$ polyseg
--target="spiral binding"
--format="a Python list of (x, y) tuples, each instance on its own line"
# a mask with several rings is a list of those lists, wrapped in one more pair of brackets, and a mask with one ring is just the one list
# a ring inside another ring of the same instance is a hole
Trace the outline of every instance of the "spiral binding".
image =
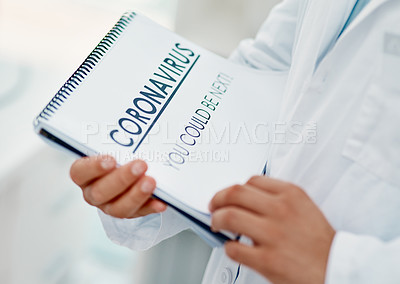
[(134, 12), (126, 12), (115, 25), (100, 42), (80, 66), (61, 88), (42, 111), (36, 118), (34, 124), (37, 125), (42, 120), (48, 120), (72, 93), (83, 81), (101, 60), (114, 44), (136, 15)]

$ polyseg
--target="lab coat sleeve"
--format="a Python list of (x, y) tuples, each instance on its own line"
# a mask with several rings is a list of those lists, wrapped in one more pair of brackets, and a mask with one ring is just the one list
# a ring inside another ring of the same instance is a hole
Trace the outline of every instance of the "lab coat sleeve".
[(230, 59), (241, 64), (258, 69), (276, 71), (288, 71), (291, 65), (293, 47), (296, 40), (296, 31), (299, 14), (299, 10), (302, 4), (303, 0), (285, 0), (276, 6), (271, 12), (269, 16), (260, 29), (255, 39), (247, 39), (241, 42), (236, 50), (231, 54)]
[(387, 242), (383, 242), (375, 237), (355, 235), (347, 232), (337, 232), (331, 248), (325, 284), (360, 284), (375, 283), (396, 284), (400, 283), (400, 238)]
[(99, 210), (99, 215), (107, 235), (113, 242), (119, 245), (127, 247), (133, 250), (141, 251), (149, 249), (162, 241), (187, 229), (191, 226), (188, 221), (182, 217), (171, 208), (167, 208), (165, 212), (157, 214), (153, 214), (143, 217), (128, 219), (119, 219), (105, 214)]

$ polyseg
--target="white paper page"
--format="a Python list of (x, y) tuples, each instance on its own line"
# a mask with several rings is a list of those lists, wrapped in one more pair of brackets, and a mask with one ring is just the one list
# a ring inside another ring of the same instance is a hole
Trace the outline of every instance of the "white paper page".
[[(148, 174), (156, 179), (157, 187), (197, 210), (208, 214), (207, 206), (213, 195), (220, 190), (236, 183), (243, 183), (251, 176), (260, 173), (265, 163), (271, 139), (269, 131), (276, 117), (279, 106), (281, 88), (285, 79), (284, 75), (253, 70), (234, 64), (199, 47), (166, 30), (142, 16), (137, 15), (121, 37), (101, 62), (49, 121), (49, 125), (81, 144), (100, 153), (113, 154), (121, 165), (135, 158), (142, 158), (150, 164)], [(140, 92), (151, 92), (145, 86), (157, 91), (161, 97), (145, 96)]]

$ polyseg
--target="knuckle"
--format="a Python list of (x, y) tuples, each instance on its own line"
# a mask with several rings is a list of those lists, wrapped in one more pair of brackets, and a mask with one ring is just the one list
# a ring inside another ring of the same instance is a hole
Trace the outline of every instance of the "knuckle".
[(271, 275), (279, 276), (284, 275), (287, 269), (287, 266), (281, 255), (277, 252), (273, 250), (271, 252), (266, 254), (264, 261), (265, 261), (265, 266), (267, 270), (267, 272)]
[(284, 239), (284, 234), (279, 227), (275, 226), (274, 226), (272, 230), (270, 226), (269, 236), (269, 240), (276, 246), (278, 246)]
[(76, 175), (76, 162), (74, 162), (70, 168), (69, 173), (69, 175), (72, 181), (76, 184), (77, 184)]
[(261, 251), (260, 251), (258, 256), (260, 260), (261, 258), (260, 264), (262, 263), (263, 268), (266, 272), (271, 273), (273, 273), (273, 268), (276, 264), (276, 262), (279, 257), (275, 252), (274, 250), (269, 250), (267, 251), (263, 250)]
[(109, 204), (101, 206), (97, 207), (106, 214), (112, 216), (113, 216), (114, 210), (114, 208)]
[(227, 256), (234, 260), (237, 260), (239, 257), (239, 251), (237, 246), (233, 244), (227, 244), (225, 248), (225, 253), (226, 251)]
[(94, 205), (90, 197), (89, 196), (87, 191), (89, 190), (87, 189), (83, 189), (83, 197), (86, 203), (89, 203), (87, 204), (94, 206), (95, 204)]
[(228, 202), (236, 200), (241, 193), (244, 186), (237, 184), (233, 186), (226, 191), (224, 197), (224, 201)]
[(288, 216), (290, 211), (290, 209), (286, 200), (285, 199), (278, 202), (276, 204), (274, 209), (276, 214), (281, 217), (284, 218)]
[(149, 197), (148, 195), (144, 193), (140, 190), (136, 190), (135, 188), (131, 188), (131, 189), (127, 197), (127, 202), (128, 202), (131, 209), (131, 210), (136, 211), (140, 205), (145, 203)]
[(90, 199), (89, 201), (89, 199), (85, 193), (83, 193), (83, 198), (87, 204), (88, 202), (89, 205), (93, 205), (91, 201)]
[(271, 245), (276, 246), (281, 242), (282, 242), (284, 236), (282, 231), (280, 228), (279, 223), (266, 221), (264, 220), (260, 225), (260, 229), (264, 231), (265, 233), (264, 237), (265, 235), (264, 241), (269, 244), (273, 244)]
[(110, 215), (116, 218), (122, 219), (126, 217), (126, 216), (125, 212), (117, 207), (111, 207), (109, 215)]
[(92, 164), (92, 159), (88, 157), (84, 157), (77, 160), (71, 165), (69, 173), (71, 180), (76, 184), (80, 186), (87, 180), (91, 178), (92, 175), (95, 175), (95, 171), (92, 170), (96, 168), (96, 164)]
[(141, 207), (143, 208), (140, 208), (134, 212), (131, 212), (128, 218), (133, 218), (146, 216), (153, 213), (157, 213), (156, 212), (154, 209), (145, 207)]
[[(281, 194), (280, 199), (281, 203), (287, 207), (293, 206), (298, 203), (299, 199), (303, 198), (304, 196), (304, 192), (298, 186), (291, 184), (290, 183), (287, 187), (287, 190), (286, 190)], [(286, 209), (291, 209), (289, 208), (288, 208)]]
[(234, 210), (230, 209), (227, 209), (221, 212), (221, 222), (225, 224), (227, 227), (231, 227), (235, 222), (237, 218), (236, 219), (236, 214)]
[(89, 200), (88, 204), (89, 203), (95, 206), (103, 203), (106, 201), (104, 192), (99, 188), (97, 187), (90, 187), (85, 190), (86, 196), (86, 200)]
[(77, 159), (79, 160), (73, 161), (75, 162), (71, 165), (69, 173), (71, 180), (76, 184), (80, 183), (79, 182), (79, 173), (81, 172), (81, 168), (80, 164), (82, 163), (82, 159)]
[(118, 218), (120, 218), (120, 213), (117, 207), (110, 204), (106, 204), (108, 205), (101, 206), (100, 208), (105, 214)]
[(285, 182), (286, 186), (289, 188), (293, 188), (298, 187), (296, 185), (290, 182)]
[(80, 185), (79, 178), (78, 178), (75, 173), (71, 168), (70, 173), (70, 178), (74, 184), (78, 185), (79, 187)]
[(122, 170), (115, 176), (116, 180), (115, 182), (120, 185), (126, 187), (124, 186), (129, 186), (132, 182), (132, 175), (128, 168), (125, 168)]
[(249, 179), (247, 183), (249, 184), (253, 184), (252, 185), (259, 183), (257, 182), (263, 177), (255, 175), (253, 176)]
[(288, 182), (286, 186), (288, 190), (287, 189), (288, 194), (293, 196), (297, 196), (302, 193), (302, 192), (301, 188), (296, 185), (292, 183)]
[(263, 221), (262, 223), (261, 221), (260, 228), (262, 232), (265, 232), (266, 236), (268, 233), (268, 236), (271, 230), (271, 227), (268, 221), (264, 220)]

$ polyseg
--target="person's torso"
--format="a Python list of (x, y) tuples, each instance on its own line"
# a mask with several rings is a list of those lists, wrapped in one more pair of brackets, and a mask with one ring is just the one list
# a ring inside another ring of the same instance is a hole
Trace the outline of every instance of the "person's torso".
[[(292, 182), (302, 187), (319, 206), (335, 229), (356, 233), (373, 235), (388, 240), (400, 235), (400, 228), (397, 224), (400, 216), (400, 130), (398, 126), (400, 119), (400, 77), (400, 1), (373, 0), (337, 40), (355, 1), (302, 1), (299, 12), (297, 33), (292, 64), (279, 120), (275, 127), (276, 131), (272, 138), (273, 150), (270, 161), (272, 177)], [(208, 266), (216, 269), (207, 273), (202, 283), (234, 283), (237, 272), (237, 264), (227, 258), (222, 249), (215, 249)], [(268, 283), (263, 278), (242, 266), (236, 284), (250, 283), (255, 284)]]
[[(297, 64), (315, 56), (311, 53), (307, 41), (297, 46), (285, 96), (280, 120), (289, 127), (281, 142), (277, 136), (271, 161), (271, 176), (292, 182), (302, 187), (320, 207), (336, 229), (358, 233), (375, 235), (384, 239), (389, 239), (400, 235), (400, 226), (395, 226), (400, 214), (400, 184), (400, 110), (400, 63), (400, 2), (375, 0), (359, 15), (322, 59), (313, 65), (314, 69)], [(318, 37), (324, 38), (324, 28), (308, 29), (309, 39), (317, 42)]]

